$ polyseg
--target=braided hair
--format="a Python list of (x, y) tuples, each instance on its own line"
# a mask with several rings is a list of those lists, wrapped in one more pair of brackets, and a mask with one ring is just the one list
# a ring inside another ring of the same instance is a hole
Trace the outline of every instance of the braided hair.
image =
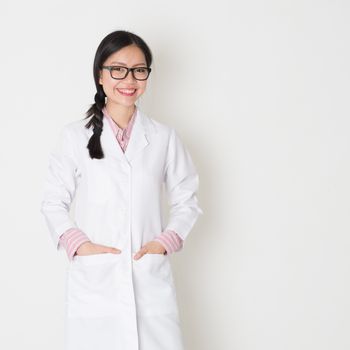
[(103, 130), (103, 109), (105, 105), (105, 100), (106, 96), (103, 89), (102, 85), (99, 84), (100, 72), (103, 64), (110, 55), (126, 46), (135, 45), (141, 49), (144, 54), (148, 68), (150, 67), (152, 62), (152, 54), (150, 49), (143, 39), (135, 34), (125, 30), (118, 30), (109, 34), (102, 40), (97, 49), (95, 56), (93, 67), (93, 72), (96, 89), (97, 91), (94, 98), (95, 103), (92, 104), (86, 113), (86, 117), (83, 119), (91, 118), (85, 126), (87, 128), (92, 128), (93, 134), (90, 138), (87, 145), (90, 157), (98, 159), (104, 158), (104, 155), (100, 140), (100, 137)]

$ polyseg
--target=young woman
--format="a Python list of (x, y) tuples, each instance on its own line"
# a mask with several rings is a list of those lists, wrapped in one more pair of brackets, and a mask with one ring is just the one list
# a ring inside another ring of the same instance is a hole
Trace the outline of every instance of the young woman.
[[(95, 102), (87, 112), (86, 117), (69, 123), (62, 127), (58, 140), (50, 154), (48, 171), (41, 208), (56, 248), (65, 248), (69, 259), (66, 282), (66, 320), (65, 344), (67, 350), (182, 350), (183, 346), (176, 295), (169, 255), (183, 248), (185, 240), (202, 211), (198, 204), (196, 194), (199, 182), (196, 170), (188, 151), (173, 128), (147, 116), (135, 103), (145, 91), (148, 77), (151, 71), (152, 55), (148, 46), (140, 37), (128, 31), (118, 30), (107, 35), (98, 46), (94, 61), (93, 71), (96, 88)], [(164, 222), (161, 207), (161, 196), (164, 187), (170, 208), (168, 222)], [(72, 200), (76, 199), (74, 217), (69, 216)]]

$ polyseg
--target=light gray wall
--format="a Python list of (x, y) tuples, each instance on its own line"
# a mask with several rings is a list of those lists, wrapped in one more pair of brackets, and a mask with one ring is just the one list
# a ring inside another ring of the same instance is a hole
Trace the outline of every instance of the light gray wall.
[(5, 349), (63, 349), (64, 276), (67, 260), (64, 252), (56, 254), (39, 208), (49, 149), (62, 124), (81, 118), (93, 100), (92, 62), (97, 46), (104, 36), (115, 29), (128, 29), (142, 36), (151, 47), (155, 58), (148, 90), (138, 103), (148, 115), (177, 129), (190, 151), (200, 174), (199, 200), (204, 213), (189, 236), (185, 249), (172, 257), (185, 340), (188, 350), (310, 350), (349, 349), (350, 236), (349, 95), (349, 1), (301, 0), (285, 1), (217, 1), (213, 2), (177, 1), (152, 1), (60, 1), (2, 2), (0, 14), (1, 62), (1, 130), (0, 145), (1, 167), (1, 250), (0, 347)]

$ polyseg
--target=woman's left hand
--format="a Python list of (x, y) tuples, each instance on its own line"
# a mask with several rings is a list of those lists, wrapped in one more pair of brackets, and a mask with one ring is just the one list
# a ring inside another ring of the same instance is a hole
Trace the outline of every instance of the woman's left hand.
[(135, 254), (134, 259), (137, 260), (143, 256), (145, 254), (162, 254), (166, 253), (166, 250), (162, 244), (157, 241), (151, 241), (147, 243)]

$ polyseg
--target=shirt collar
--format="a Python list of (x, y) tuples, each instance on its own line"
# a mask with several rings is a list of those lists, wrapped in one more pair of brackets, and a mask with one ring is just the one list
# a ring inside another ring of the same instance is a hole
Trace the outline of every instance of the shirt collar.
[(137, 106), (135, 106), (135, 110), (126, 127), (127, 128), (120, 128), (110, 115), (108, 113), (106, 109), (106, 106), (104, 106), (102, 110), (104, 117), (106, 117), (110, 125), (115, 136), (117, 136), (118, 132), (124, 132), (128, 138), (130, 136), (131, 130), (135, 120), (135, 118), (137, 114)]

